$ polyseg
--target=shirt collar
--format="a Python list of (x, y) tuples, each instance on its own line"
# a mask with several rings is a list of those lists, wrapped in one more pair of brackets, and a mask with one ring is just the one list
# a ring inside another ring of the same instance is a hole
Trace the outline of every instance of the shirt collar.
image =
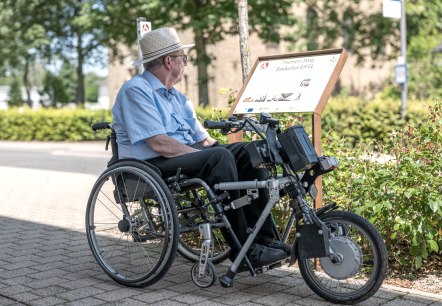
[[(148, 81), (152, 88), (154, 90), (158, 92), (167, 92), (167, 89), (156, 76), (154, 76), (151, 72), (144, 70), (143, 74), (142, 72), (142, 77), (143, 77)], [(173, 95), (177, 94), (176, 93), (176, 90), (173, 86), (168, 92)]]

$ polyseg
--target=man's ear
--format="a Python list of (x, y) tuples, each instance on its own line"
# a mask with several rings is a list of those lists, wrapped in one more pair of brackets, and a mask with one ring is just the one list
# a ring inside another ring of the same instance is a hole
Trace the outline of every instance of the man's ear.
[(167, 56), (163, 58), (163, 65), (167, 68), (165, 69), (170, 69), (172, 65), (171, 61), (172, 61), (170, 56)]

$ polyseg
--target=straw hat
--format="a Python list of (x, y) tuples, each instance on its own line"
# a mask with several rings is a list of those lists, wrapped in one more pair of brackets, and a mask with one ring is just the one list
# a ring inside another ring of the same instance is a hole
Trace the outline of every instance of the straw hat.
[(178, 36), (174, 28), (160, 28), (155, 30), (148, 32), (142, 36), (140, 40), (138, 41), (141, 52), (142, 58), (137, 59), (132, 65), (137, 66), (147, 62), (151, 61), (160, 57), (167, 54), (180, 50), (190, 48), (194, 46), (193, 44), (182, 45)]

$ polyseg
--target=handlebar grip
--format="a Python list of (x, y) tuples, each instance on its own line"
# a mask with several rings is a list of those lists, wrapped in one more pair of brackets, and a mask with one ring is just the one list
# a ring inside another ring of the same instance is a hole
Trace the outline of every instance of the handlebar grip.
[(226, 130), (230, 129), (231, 125), (231, 123), (230, 122), (222, 121), (215, 121), (205, 120), (204, 123), (204, 127), (208, 129), (221, 129)]
[(91, 128), (92, 128), (93, 131), (103, 130), (106, 129), (110, 129), (111, 127), (109, 123), (107, 122), (101, 122), (93, 124)]

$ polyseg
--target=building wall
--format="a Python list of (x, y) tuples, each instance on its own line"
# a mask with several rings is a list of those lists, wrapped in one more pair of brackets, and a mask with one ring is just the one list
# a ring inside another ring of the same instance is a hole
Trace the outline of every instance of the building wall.
[[(10, 86), (6, 85), (0, 85), (0, 109), (4, 110), (9, 108), (8, 107), (8, 100), (11, 98), (9, 97), (10, 91)], [(33, 108), (37, 108), (41, 107), (39, 102), (42, 98), (39, 92), (39, 88), (32, 87), (30, 91), (30, 98), (32, 102), (32, 106)], [(26, 95), (26, 90), (23, 86), (21, 89), (21, 95), (23, 100), (25, 100), (27, 96)]]

